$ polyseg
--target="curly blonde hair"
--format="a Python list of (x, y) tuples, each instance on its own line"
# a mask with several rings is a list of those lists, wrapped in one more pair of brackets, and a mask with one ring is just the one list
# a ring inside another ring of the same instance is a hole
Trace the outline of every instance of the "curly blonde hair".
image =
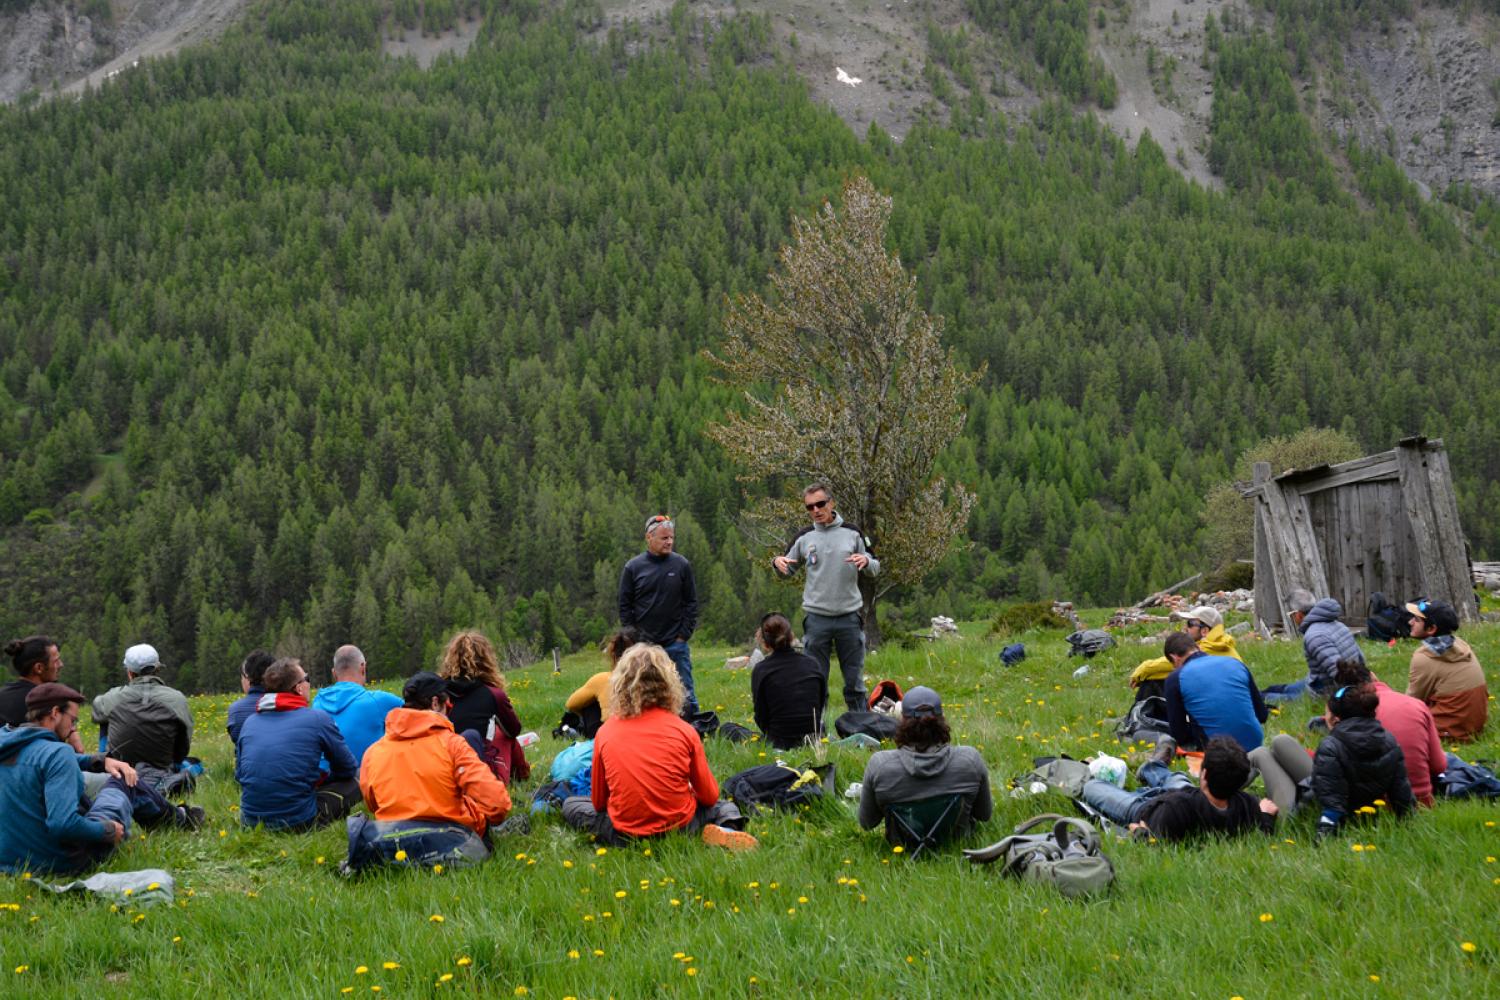
[(446, 680), (477, 680), (487, 686), (505, 690), (504, 676), (500, 672), (496, 651), (490, 640), (481, 632), (470, 630), (457, 633), (449, 642), (443, 653), (438, 670), (439, 676)]
[(609, 694), (610, 716), (632, 719), (652, 707), (663, 708), (675, 715), (679, 714), (686, 699), (686, 693), (673, 662), (659, 645), (640, 642), (625, 651), (616, 664), (610, 678)]

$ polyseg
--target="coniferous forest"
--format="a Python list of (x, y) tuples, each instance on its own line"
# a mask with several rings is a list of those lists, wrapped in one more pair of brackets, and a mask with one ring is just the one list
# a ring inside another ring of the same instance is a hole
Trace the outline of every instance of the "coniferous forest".
[(267, 0), (215, 45), (144, 64), (94, 93), (0, 109), (0, 536), (7, 581), (0, 633), (48, 632), (62, 641), (71, 676), (93, 691), (132, 642), (154, 642), (186, 688), (231, 687), (243, 652), (259, 644), (304, 653), (320, 669), (339, 642), (359, 642), (379, 677), (426, 665), (451, 627), (481, 624), (518, 657), (595, 642), (611, 623), (620, 563), (639, 548), (644, 515), (665, 509), (678, 517), (678, 547), (696, 566), (706, 635), (740, 640), (766, 609), (796, 607), (798, 591), (770, 579), (767, 544), (739, 516), (755, 490), (702, 430), (736, 403), (702, 355), (721, 338), (726, 295), (763, 288), (793, 216), (811, 214), (857, 172), (895, 199), (890, 238), (965, 363), (986, 372), (969, 400), (967, 428), (939, 469), (979, 495), (966, 537), (922, 587), (894, 590), (881, 605), (887, 631), (940, 613), (973, 618), (1014, 597), (1127, 602), (1200, 568), (1203, 496), (1256, 441), (1316, 425), (1340, 429), (1373, 451), (1415, 432), (1446, 439), (1473, 555), (1500, 552), (1500, 380), (1495, 379), (1500, 300), (1492, 203), (1464, 190), (1426, 201), (1382, 152), (1328, 145), (1297, 108), (1297, 46), (1232, 23), (1210, 33), (1217, 90), (1209, 157), (1227, 190), (1213, 193), (1184, 180), (1148, 138), (1133, 151), (1087, 114), (1112, 91), (1093, 64), (1056, 56), (1062, 96), (1022, 119), (966, 101), (895, 141), (877, 129), (857, 136), (779, 62), (764, 22), (745, 16), (711, 28), (690, 3), (677, 7), (668, 40), (646, 47), (605, 31), (593, 4), (486, 1), (453, 12), (484, 17), (474, 48), (426, 69), (380, 53), (386, 5), (372, 0)]

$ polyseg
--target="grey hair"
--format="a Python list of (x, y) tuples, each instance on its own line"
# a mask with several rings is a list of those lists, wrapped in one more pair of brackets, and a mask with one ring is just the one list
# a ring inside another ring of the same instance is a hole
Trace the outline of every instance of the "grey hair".
[(1298, 588), (1291, 591), (1288, 595), (1287, 600), (1290, 610), (1295, 613), (1306, 614), (1316, 604), (1316, 599), (1310, 591), (1302, 588)]
[(346, 673), (358, 667), (365, 659), (364, 655), (359, 648), (353, 645), (343, 645), (335, 652), (332, 665), (333, 672), (337, 674)]
[(802, 493), (804, 498), (814, 492), (823, 492), (831, 500), (834, 495), (830, 487), (824, 481), (814, 481), (805, 487)]

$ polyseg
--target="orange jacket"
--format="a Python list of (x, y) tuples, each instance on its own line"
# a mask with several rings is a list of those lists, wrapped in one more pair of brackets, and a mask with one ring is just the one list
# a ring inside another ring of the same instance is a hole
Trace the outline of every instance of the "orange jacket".
[(636, 836), (649, 836), (684, 827), (691, 821), (698, 806), (712, 806), (719, 798), (719, 787), (708, 765), (701, 738), (693, 727), (663, 708), (651, 708), (632, 718), (609, 717), (595, 736), (591, 791), (592, 804), (597, 811), (607, 812), (613, 827), (621, 833)]
[(391, 710), (386, 719), (386, 736), (367, 749), (360, 771), (360, 788), (371, 814), (378, 820), (435, 819), (461, 823), (483, 835), (488, 825), (499, 823), (509, 812), (512, 804), (506, 788), (461, 736), (456, 735), (448, 718), (430, 711), (403, 707)]

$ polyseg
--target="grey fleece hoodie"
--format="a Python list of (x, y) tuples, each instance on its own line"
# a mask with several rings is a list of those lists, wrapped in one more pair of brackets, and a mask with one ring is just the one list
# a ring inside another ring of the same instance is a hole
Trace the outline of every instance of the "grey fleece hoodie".
[(881, 823), (889, 804), (915, 801), (955, 793), (969, 796), (969, 816), (973, 822), (983, 822), (991, 817), (993, 805), (988, 771), (981, 756), (974, 748), (949, 744), (918, 752), (909, 748), (878, 751), (871, 756), (863, 777), (858, 821), (863, 829), (870, 829)]
[[(880, 563), (868, 549), (864, 538), (857, 529), (845, 523), (841, 516), (836, 515), (828, 526), (813, 524), (798, 535), (784, 555), (806, 568), (803, 602), (804, 610), (815, 614), (834, 617), (858, 611), (863, 607), (858, 581), (860, 572), (872, 577), (879, 573)], [(869, 561), (861, 572), (846, 560), (854, 553), (866, 554)]]

